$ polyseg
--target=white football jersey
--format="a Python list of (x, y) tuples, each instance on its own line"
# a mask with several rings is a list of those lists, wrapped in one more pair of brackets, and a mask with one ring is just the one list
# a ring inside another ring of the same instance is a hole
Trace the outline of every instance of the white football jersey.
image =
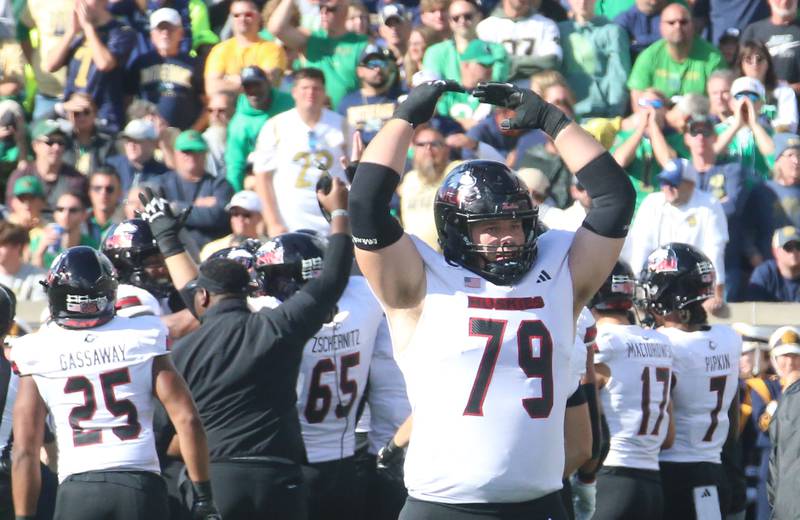
[(724, 325), (714, 325), (705, 330), (686, 332), (673, 328), (662, 328), (658, 330), (669, 337), (673, 345), (673, 368), (677, 379), (673, 394), (673, 412), (675, 420), (676, 438), (672, 447), (661, 452), (660, 460), (674, 462), (702, 462), (721, 463), (720, 453), (727, 436), (729, 426), (728, 409), (737, 392), (742, 339), (731, 327)]
[(347, 286), (338, 303), (338, 311), (333, 320), (322, 327), (305, 345), (297, 385), (297, 408), (309, 462), (314, 463), (336, 460), (352, 456), (355, 450), (355, 430), (357, 409), (367, 383), (374, 346), (383, 317), (383, 311), (362, 276), (351, 276)]
[(316, 184), (322, 172), (316, 164), (322, 164), (331, 175), (346, 181), (346, 177), (339, 161), (340, 157), (347, 154), (350, 131), (344, 117), (325, 108), (318, 123), (312, 128), (302, 121), (296, 109), (291, 109), (269, 119), (260, 130), (253, 154), (253, 169), (257, 172), (273, 172), (273, 185), (281, 216), (289, 231), (301, 229), (312, 229), (326, 235), (330, 233), (330, 227), (320, 211), (316, 195)]
[(672, 374), (672, 348), (669, 339), (661, 333), (635, 325), (606, 324), (599, 326), (594, 361), (609, 366), (612, 375), (601, 392), (602, 405), (610, 431), (610, 450), (603, 465), (650, 470), (659, 470), (658, 460), (659, 452), (668, 432), (669, 420), (668, 408)]
[(558, 27), (554, 21), (539, 14), (535, 14), (523, 20), (516, 20), (494, 16), (490, 16), (479, 23), (476, 28), (478, 36), (481, 40), (503, 44), (510, 56), (529, 56), (540, 57), (554, 55), (562, 60), (563, 53), (560, 44), (560, 35)]
[(116, 307), (116, 315), (123, 317), (135, 317), (145, 315), (151, 315), (160, 316), (164, 313), (160, 302), (149, 291), (133, 285), (127, 284), (119, 284), (117, 292)]
[(142, 316), (135, 318), (114, 317), (109, 323), (90, 329), (72, 330), (63, 328), (51, 322), (38, 331), (15, 340), (12, 349), (12, 359), (21, 376), (31, 375), (54, 420), (59, 453), (59, 481), (74, 473), (105, 470), (160, 472), (152, 426), (154, 404), (152, 368), (153, 357), (167, 354), (166, 345), (167, 331), (157, 316)]
[(576, 389), (580, 384), (580, 380), (586, 374), (587, 349), (593, 347), (597, 331), (594, 318), (589, 308), (583, 307), (576, 323), (576, 330), (574, 347), (574, 351), (570, 361), (571, 370), (572, 374), (571, 379), (576, 382)]
[(452, 264), (416, 237), (411, 237), (425, 264), (426, 294), (422, 313), (408, 346), (394, 355), (404, 375), (415, 421), (405, 462), (405, 482), (410, 496), (423, 500), (448, 503), (522, 502), (535, 499), (561, 489), (564, 464), (564, 420), (566, 401), (575, 386), (570, 377), (570, 359), (574, 350), (575, 324), (573, 317), (572, 283), (567, 258), (574, 233), (549, 230), (538, 239), (538, 257), (530, 270), (515, 286), (497, 286), (468, 270)]

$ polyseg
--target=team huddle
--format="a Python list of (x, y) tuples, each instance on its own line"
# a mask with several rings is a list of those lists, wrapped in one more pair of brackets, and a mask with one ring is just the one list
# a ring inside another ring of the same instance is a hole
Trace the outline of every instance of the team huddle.
[[(6, 398), (6, 410), (13, 406), (12, 491), (16, 518), (35, 518), (41, 487), (39, 452), (52, 430), (59, 450), (55, 518), (154, 518), (511, 519), (719, 519), (727, 513), (731, 497), (721, 456), (725, 442), (734, 437), (741, 340), (729, 326), (709, 325), (702, 303), (714, 295), (715, 273), (710, 259), (690, 245), (672, 243), (653, 250), (640, 277), (618, 259), (633, 214), (635, 193), (626, 174), (594, 138), (533, 92), (502, 83), (482, 83), (471, 92), (478, 100), (514, 110), (504, 129), (538, 128), (547, 134), (594, 204), (576, 233), (545, 229), (524, 182), (500, 162), (466, 161), (447, 174), (433, 204), (441, 254), (404, 230), (388, 211), (415, 127), (429, 120), (442, 92), (464, 90), (454, 82), (436, 81), (416, 87), (365, 149), (348, 192), (340, 180), (318, 194), (332, 228), (329, 238), (314, 232), (292, 233), (223, 250), (196, 268), (179, 245), (180, 218), (158, 194), (144, 193), (142, 218), (117, 224), (105, 237), (102, 253), (80, 246), (63, 252), (52, 265), (46, 282), (50, 319), (38, 332), (14, 340), (10, 353), (15, 393)], [(220, 310), (237, 306), (245, 318), (228, 332), (230, 345), (258, 325), (270, 347), (243, 344), (225, 363), (252, 356), (252, 365), (268, 367), (272, 395), (240, 395), (215, 407), (214, 392), (230, 382), (211, 368), (215, 351), (202, 351), (203, 340), (221, 326)], [(239, 420), (239, 435), (270, 431), (242, 452), (226, 452), (225, 429)], [(168, 339), (182, 312), (200, 318), (200, 328), (170, 346)], [(242, 465), (270, 468), (264, 480), (243, 481)], [(268, 411), (238, 417), (235, 401), (247, 401)], [(351, 275), (352, 243), (359, 274)], [(166, 469), (180, 459), (186, 469)], [(179, 291), (185, 310), (174, 304)]]

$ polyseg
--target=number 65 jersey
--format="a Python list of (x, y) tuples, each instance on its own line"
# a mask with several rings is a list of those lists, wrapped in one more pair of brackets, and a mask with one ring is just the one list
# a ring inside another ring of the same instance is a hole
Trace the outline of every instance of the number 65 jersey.
[(54, 420), (59, 454), (59, 481), (72, 474), (103, 470), (160, 472), (153, 435), (152, 420), (154, 407), (152, 363), (154, 357), (167, 354), (166, 345), (167, 331), (158, 317), (143, 316), (135, 318), (115, 317), (107, 323), (91, 329), (72, 330), (63, 328), (51, 322), (36, 332), (13, 341), (12, 359), (20, 376), (31, 375)]
[(730, 326), (715, 325), (703, 330), (689, 332), (664, 327), (657, 329), (671, 339), (673, 346), (673, 370), (676, 375), (676, 385), (673, 391), (673, 408), (676, 436), (672, 447), (661, 452), (659, 460), (671, 462), (700, 462), (721, 463), (721, 450), (727, 436), (729, 427), (728, 410), (738, 389), (739, 363), (742, 341)]
[(418, 238), (412, 237), (424, 263), (427, 287), (422, 312), (408, 346), (394, 355), (405, 377), (414, 423), (405, 464), (405, 481), (410, 496), (422, 500), (447, 503), (501, 503), (530, 501), (561, 489), (564, 464), (564, 421), (566, 401), (576, 385), (569, 366), (575, 338), (572, 283), (566, 256), (575, 234), (561, 231), (548, 231), (538, 239), (538, 257), (528, 273), (514, 286), (498, 286), (461, 267), (452, 265)]

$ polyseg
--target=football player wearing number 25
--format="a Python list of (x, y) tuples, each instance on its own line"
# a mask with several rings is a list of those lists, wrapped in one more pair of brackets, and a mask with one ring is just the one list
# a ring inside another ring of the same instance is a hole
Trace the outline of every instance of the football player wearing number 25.
[(417, 86), (366, 148), (353, 181), (349, 202), (358, 265), (384, 308), (391, 327), (395, 356), (405, 378), (415, 420), (404, 469), (409, 496), (400, 519), (444, 519), (567, 518), (559, 496), (563, 474), (577, 468), (565, 468), (564, 425), (566, 403), (575, 386), (568, 372), (578, 312), (606, 279), (619, 255), (633, 212), (634, 192), (626, 175), (600, 144), (557, 109), (532, 92), (502, 83), (480, 83), (471, 93), (481, 101), (516, 110), (514, 117), (501, 123), (507, 129), (539, 128), (552, 137), (564, 160), (592, 196), (595, 204), (578, 232), (547, 231), (537, 236), (537, 212), (525, 186), (504, 164), (488, 161), (466, 161), (449, 173), (436, 195), (434, 209), (441, 254), (403, 231), (387, 210), (416, 127), (431, 118), (438, 98), (444, 91), (464, 91), (457, 83), (439, 80)]
[(167, 331), (157, 316), (115, 317), (116, 273), (107, 257), (87, 246), (77, 246), (64, 251), (55, 259), (45, 282), (51, 319), (37, 332), (18, 339), (12, 347), (11, 359), (20, 379), (13, 415), (12, 491), (16, 518), (34, 518), (40, 487), (39, 456), (48, 409), (54, 420), (59, 454), (59, 482), (55, 518), (147, 520), (169, 517), (166, 484), (160, 475), (152, 423), (156, 398), (160, 401), (174, 424), (195, 495), (192, 511), (193, 520), (219, 519), (212, 499), (206, 435), (186, 383), (171, 364), (166, 345)]

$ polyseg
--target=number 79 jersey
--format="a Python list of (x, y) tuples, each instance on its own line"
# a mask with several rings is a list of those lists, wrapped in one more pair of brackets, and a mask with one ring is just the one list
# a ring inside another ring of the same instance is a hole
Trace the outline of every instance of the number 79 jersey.
[(50, 322), (37, 332), (15, 340), (12, 349), (12, 359), (20, 376), (31, 375), (54, 420), (59, 454), (59, 480), (63, 481), (69, 475), (82, 472), (108, 470), (160, 472), (153, 434), (152, 421), (154, 406), (152, 364), (154, 357), (167, 354), (166, 345), (167, 332), (158, 317), (142, 316), (135, 318), (114, 317), (110, 322), (92, 329), (69, 330)]
[(394, 354), (405, 378), (414, 417), (414, 424), (405, 464), (405, 482), (412, 498), (447, 503), (523, 502), (535, 499), (561, 489), (564, 464), (564, 417), (567, 398), (576, 386), (569, 367), (575, 339), (571, 278), (566, 257), (574, 234), (561, 231), (549, 231), (539, 238), (537, 260), (525, 277), (513, 286), (497, 286), (470, 271), (447, 263), (443, 257), (414, 236), (413, 240), (424, 262), (427, 288), (422, 313), (407, 348)]
[(658, 330), (669, 337), (673, 345), (673, 365), (676, 376), (676, 385), (673, 391), (673, 411), (675, 422), (676, 438), (671, 448), (660, 453), (660, 461), (721, 463), (721, 450), (727, 436), (729, 427), (728, 410), (737, 392), (742, 340), (731, 327), (724, 325), (714, 325), (704, 330), (686, 332), (673, 328), (662, 327)]

